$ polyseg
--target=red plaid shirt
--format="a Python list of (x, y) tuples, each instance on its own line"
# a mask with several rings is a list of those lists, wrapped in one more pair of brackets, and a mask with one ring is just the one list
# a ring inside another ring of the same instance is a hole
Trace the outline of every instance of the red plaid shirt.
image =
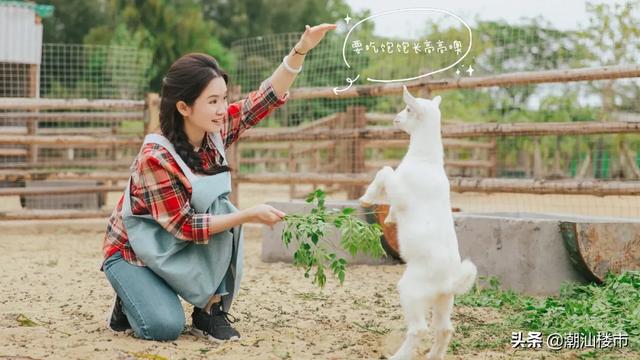
[[(197, 214), (190, 204), (191, 185), (177, 163), (165, 148), (157, 144), (150, 143), (145, 145), (137, 156), (131, 168), (132, 173), (131, 186), (131, 205), (133, 214), (150, 214), (160, 225), (179, 239), (202, 244), (208, 242), (210, 235), (210, 214)], [(275, 92), (269, 78), (260, 85), (258, 90), (250, 93), (246, 98), (230, 104), (227, 111), (227, 124), (221, 131), (225, 149), (237, 141), (241, 134), (269, 115), (272, 111), (286, 103), (290, 92), (286, 92), (280, 99)], [(103, 243), (104, 260), (120, 250), (124, 259), (134, 265), (144, 266), (143, 262), (137, 258), (129, 243), (122, 217), (123, 193), (110, 217)], [(205, 168), (220, 166), (218, 152), (207, 135), (205, 144), (198, 152)]]

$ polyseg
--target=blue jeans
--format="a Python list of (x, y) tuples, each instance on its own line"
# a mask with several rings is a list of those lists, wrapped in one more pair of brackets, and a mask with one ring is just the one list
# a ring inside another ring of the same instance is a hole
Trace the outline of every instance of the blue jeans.
[[(177, 294), (166, 282), (147, 267), (133, 265), (124, 260), (119, 250), (111, 256), (104, 262), (103, 269), (108, 280), (122, 301), (124, 312), (137, 337), (142, 339), (166, 341), (176, 339), (184, 329), (185, 323), (184, 311)], [(231, 276), (228, 269), (227, 274), (217, 289), (216, 295), (228, 295), (226, 284)]]
[(166, 341), (176, 339), (184, 329), (185, 323), (184, 311), (178, 296), (166, 282), (147, 267), (142, 267), (130, 264), (122, 258), (119, 250), (105, 261), (103, 269), (108, 280), (122, 301), (124, 311), (137, 337), (142, 339)]

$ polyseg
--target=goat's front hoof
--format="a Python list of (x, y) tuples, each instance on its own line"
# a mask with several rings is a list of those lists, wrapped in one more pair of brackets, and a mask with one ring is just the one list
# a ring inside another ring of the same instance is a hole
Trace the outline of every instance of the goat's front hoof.
[(365, 207), (370, 207), (374, 205), (371, 201), (363, 196), (364, 197), (359, 198), (359, 202), (361, 206), (367, 208)]

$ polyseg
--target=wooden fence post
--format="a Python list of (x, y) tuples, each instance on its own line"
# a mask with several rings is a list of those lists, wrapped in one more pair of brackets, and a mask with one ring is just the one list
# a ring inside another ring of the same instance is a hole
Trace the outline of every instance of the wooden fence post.
[[(238, 176), (240, 174), (241, 154), (238, 145), (238, 141), (237, 141), (225, 150), (228, 164), (231, 168), (231, 175), (232, 179), (230, 200), (238, 209), (240, 206)], [(239, 100), (241, 93), (241, 85), (234, 85), (229, 88), (229, 100), (234, 101)]]
[(160, 128), (159, 124), (160, 102), (160, 98), (158, 93), (147, 93), (145, 97), (144, 112), (144, 133), (145, 135), (155, 131)]
[[(288, 147), (288, 170), (290, 174), (294, 174), (296, 171), (296, 165), (294, 141), (290, 141)], [(290, 183), (289, 186), (289, 197), (291, 201), (296, 195), (296, 187), (295, 183)]]
[[(365, 142), (358, 136), (354, 138), (346, 141), (345, 151), (344, 172), (349, 173), (361, 173), (365, 171)], [(346, 113), (346, 118), (344, 124), (344, 129), (365, 129), (367, 121), (366, 116), (366, 107), (362, 106), (348, 106)], [(349, 199), (358, 199), (364, 192), (364, 186), (348, 186), (347, 189)]]

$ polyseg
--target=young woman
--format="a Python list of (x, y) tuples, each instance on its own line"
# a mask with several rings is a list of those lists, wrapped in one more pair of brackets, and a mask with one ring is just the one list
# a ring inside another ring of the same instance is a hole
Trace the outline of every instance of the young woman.
[(238, 292), (242, 269), (242, 224), (251, 222), (272, 225), (280, 221), (285, 213), (265, 204), (238, 211), (227, 198), (231, 188), (231, 179), (224, 150), (240, 138), (241, 134), (287, 101), (289, 88), (300, 70), (306, 53), (315, 47), (335, 24), (323, 24), (313, 27), (307, 25), (303, 35), (273, 74), (244, 99), (231, 104), (227, 103), (228, 76), (211, 56), (197, 53), (188, 54), (177, 60), (163, 79), (161, 92), (160, 119), (161, 132), (147, 135), (143, 145), (131, 168), (131, 177), (122, 197), (111, 215), (103, 245), (104, 261), (101, 268), (116, 293), (107, 321), (108, 327), (116, 331), (132, 330), (138, 338), (153, 340), (173, 340), (179, 336), (185, 325), (184, 311), (178, 296), (195, 306), (192, 315), (192, 334), (215, 341), (236, 340), (241, 336), (231, 325), (228, 312), (234, 297)]

